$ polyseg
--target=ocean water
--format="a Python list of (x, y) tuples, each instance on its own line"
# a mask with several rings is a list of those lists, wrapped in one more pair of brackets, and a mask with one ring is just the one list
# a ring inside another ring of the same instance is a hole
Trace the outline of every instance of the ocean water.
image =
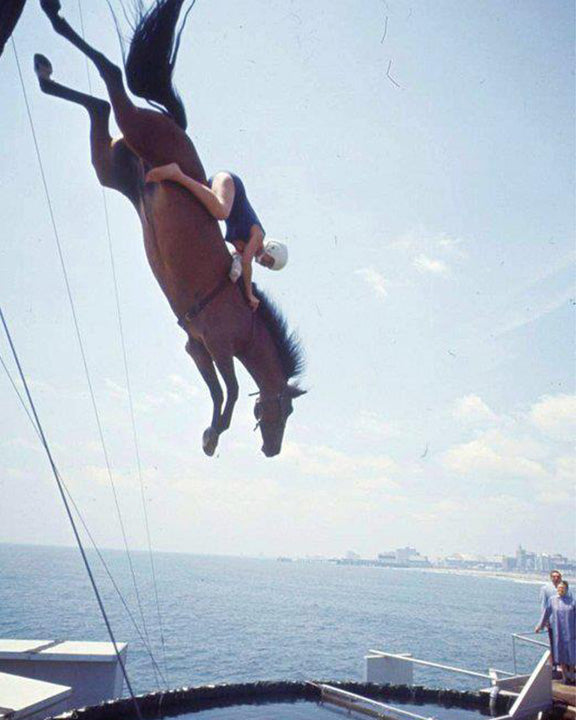
[[(136, 691), (142, 692), (164, 687), (271, 679), (308, 680), (363, 680), (364, 656), (369, 649), (411, 653), (417, 657), (482, 671), (490, 667), (512, 670), (512, 632), (531, 632), (539, 617), (538, 586), (504, 579), (433, 573), (428, 571), (342, 566), (330, 564), (160, 553), (154, 554), (161, 611), (159, 621), (148, 555), (133, 552), (133, 562), (150, 646), (164, 677), (158, 675), (127, 613), (93, 553), (89, 554), (117, 639), (129, 643), (128, 670)], [(0, 637), (35, 639), (107, 640), (107, 634), (77, 550), (60, 548), (0, 545)], [(108, 550), (103, 554), (130, 610), (142, 627), (139, 607), (125, 553)], [(476, 680), (425, 668), (415, 668), (415, 682), (435, 687), (478, 688)], [(518, 647), (518, 669), (530, 669), (538, 655), (538, 647)]]

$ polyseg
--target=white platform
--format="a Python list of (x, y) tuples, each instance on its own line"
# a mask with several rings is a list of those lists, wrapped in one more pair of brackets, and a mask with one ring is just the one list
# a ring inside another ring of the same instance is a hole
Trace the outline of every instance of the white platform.
[[(68, 660), (76, 662), (116, 662), (116, 656), (112, 644), (108, 642), (91, 642), (48, 640), (28, 640), (0, 639), (0, 661), (7, 660), (21, 660), (25, 658), (41, 661), (52, 660)], [(118, 649), (122, 655), (127, 647), (127, 643), (118, 643)]]
[[(98, 704), (104, 701), (122, 696), (123, 684), (123, 677), (120, 665), (112, 644), (105, 642), (86, 642), (43, 639), (37, 640), (0, 639), (0, 673), (8, 673), (12, 675), (71, 688), (65, 709), (71, 709)], [(126, 663), (127, 643), (119, 643), (118, 648), (122, 661)], [(0, 692), (0, 707), (11, 707)]]
[(65, 711), (68, 706), (67, 700), (72, 696), (72, 689), (66, 686), (40, 681), (5, 673), (0, 673), (0, 718), (10, 718), (10, 720), (34, 720)]

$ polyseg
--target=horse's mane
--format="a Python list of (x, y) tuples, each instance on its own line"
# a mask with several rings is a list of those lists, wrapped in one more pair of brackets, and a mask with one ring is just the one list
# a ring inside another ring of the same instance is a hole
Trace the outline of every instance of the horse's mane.
[(185, 130), (187, 125), (186, 113), (182, 102), (172, 82), (174, 68), (178, 53), (181, 37), (188, 15), (194, 4), (193, 0), (178, 28), (178, 21), (183, 4), (187, 0), (154, 0), (153, 4), (146, 11), (141, 0), (136, 0), (135, 5), (135, 23), (128, 53), (125, 59), (125, 68), (127, 83), (131, 92), (171, 116), (180, 127)]
[(263, 291), (253, 284), (253, 290), (255, 295), (260, 301), (257, 313), (265, 324), (276, 346), (283, 371), (288, 380), (301, 374), (304, 368), (304, 358), (300, 340), (295, 332), (289, 332), (287, 322), (278, 306)]

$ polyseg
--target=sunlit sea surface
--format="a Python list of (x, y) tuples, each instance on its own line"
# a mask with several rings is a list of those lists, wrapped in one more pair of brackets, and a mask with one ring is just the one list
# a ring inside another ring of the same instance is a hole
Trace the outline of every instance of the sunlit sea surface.
[[(484, 672), (489, 667), (512, 670), (512, 633), (531, 631), (538, 619), (538, 586), (504, 579), (455, 575), (413, 570), (342, 566), (327, 563), (281, 562), (271, 559), (215, 557), (160, 553), (154, 554), (161, 614), (159, 620), (148, 554), (132, 553), (142, 610), (152, 651), (165, 680), (155, 670), (145, 646), (95, 555), (89, 554), (117, 639), (129, 643), (128, 669), (136, 691), (143, 692), (161, 687), (274, 679), (306, 680), (310, 679), (363, 680), (364, 656), (369, 649), (411, 653), (415, 656)], [(0, 637), (31, 639), (108, 640), (105, 629), (78, 553), (72, 549), (0, 545)], [(106, 550), (104, 557), (137, 623), (143, 624), (125, 553)], [(415, 682), (435, 687), (475, 688), (479, 685), (473, 680), (424, 668), (415, 668)], [(527, 646), (518, 648), (519, 669), (529, 669), (537, 657), (538, 648)]]

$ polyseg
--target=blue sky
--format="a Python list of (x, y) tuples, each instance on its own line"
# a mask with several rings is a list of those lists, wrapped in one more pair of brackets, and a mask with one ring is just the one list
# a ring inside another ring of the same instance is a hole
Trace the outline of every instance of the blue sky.
[[(351, 549), (366, 555), (410, 543), (430, 554), (455, 552), (512, 553), (519, 542), (536, 550), (575, 553), (574, 520), (574, 329), (574, 8), (571, 2), (440, 2), (257, 0), (206, 0), (194, 6), (183, 40), (175, 78), (189, 114), (189, 131), (209, 172), (227, 168), (239, 173), (270, 236), (287, 239), (292, 259), (283, 274), (256, 269), (257, 280), (279, 301), (306, 347), (308, 395), (297, 401), (280, 458), (266, 461), (252, 427), (253, 382), (241, 371), (241, 396), (230, 433), (222, 437), (218, 458), (204, 458), (199, 441), (211, 415), (208, 394), (183, 348), (185, 340), (146, 264), (137, 217), (123, 197), (107, 193), (147, 498), (155, 548), (188, 552), (246, 554), (341, 554)], [(0, 60), (3, 141), (0, 147), (1, 208), (5, 227), (0, 266), (2, 301), (63, 474), (101, 545), (118, 547), (122, 542), (71, 319), (11, 46)], [(145, 540), (100, 190), (88, 159), (87, 120), (82, 110), (38, 92), (31, 65), (34, 51), (51, 58), (56, 80), (87, 90), (84, 57), (55, 35), (33, 1), (26, 8), (15, 36), (116, 482), (132, 547), (144, 547)], [(72, 543), (44, 458), (6, 377), (0, 381), (0, 542)], [(119, 62), (118, 43), (106, 3), (82, 3), (88, 39)], [(65, 16), (78, 27), (78, 4), (64, 2)], [(91, 72), (95, 93), (105, 96), (98, 76)], [(0, 354), (8, 362), (7, 342), (0, 338)]]

